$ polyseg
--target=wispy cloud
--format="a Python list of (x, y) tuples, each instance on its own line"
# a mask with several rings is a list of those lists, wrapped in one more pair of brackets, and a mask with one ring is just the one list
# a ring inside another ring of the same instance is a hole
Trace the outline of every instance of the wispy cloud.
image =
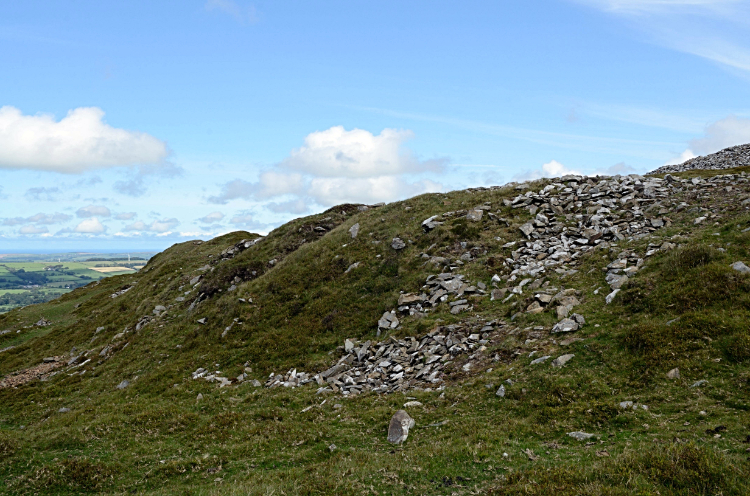
[(241, 24), (254, 24), (258, 22), (258, 15), (255, 6), (251, 4), (243, 5), (241, 3), (231, 0), (207, 0), (205, 4), (205, 9), (208, 11), (218, 11), (229, 15)]
[(593, 136), (540, 130), (464, 119), (370, 107), (351, 107), (360, 110), (405, 119), (446, 124), (475, 132), (538, 144), (548, 145), (566, 149), (570, 149), (592, 153), (607, 153), (617, 155), (624, 155), (653, 160), (663, 160), (663, 150), (667, 147), (679, 147), (682, 143), (661, 141), (639, 140), (601, 136)]
[(577, 3), (587, 5), (612, 15), (618, 16), (653, 43), (709, 60), (744, 77), (750, 77), (750, 4), (744, 0), (571, 0)]

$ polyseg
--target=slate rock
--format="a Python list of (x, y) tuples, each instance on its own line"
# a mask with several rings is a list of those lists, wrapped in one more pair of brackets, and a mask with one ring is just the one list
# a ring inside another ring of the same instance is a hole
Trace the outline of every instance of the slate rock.
[(361, 224), (357, 223), (350, 227), (350, 228), (348, 232), (350, 233), (352, 239), (356, 238), (360, 229), (360, 225)]
[(587, 433), (579, 431), (574, 431), (576, 432), (569, 432), (568, 435), (569, 436), (577, 440), (582, 441), (589, 439), (595, 435), (593, 434)]
[(442, 225), (442, 222), (441, 222), (434, 220), (441, 216), (439, 215), (435, 215), (423, 221), (421, 225), (426, 232), (428, 232), (432, 230), (441, 225)]
[(361, 265), (361, 262), (356, 262), (352, 264), (345, 270), (345, 273), (348, 273), (353, 270), (357, 268)]
[(606, 296), (605, 301), (606, 304), (611, 304), (614, 299), (621, 290), (620, 289), (616, 289)]
[(466, 216), (467, 220), (476, 222), (477, 221), (481, 221), (483, 215), (483, 211), (478, 209), (476, 210), (470, 210), (467, 214)]
[(569, 318), (565, 318), (560, 321), (552, 327), (551, 333), (568, 332), (573, 332), (579, 330), (579, 324), (574, 320)]
[(66, 407), (63, 407), (58, 410), (58, 413), (66, 413), (71, 411), (71, 409)]
[(572, 354), (565, 354), (555, 359), (551, 364), (552, 366), (556, 368), (560, 368), (563, 366), (576, 355)]
[(392, 239), (391, 248), (398, 251), (403, 249), (406, 247), (406, 243), (402, 240), (397, 237)]
[(401, 444), (407, 439), (409, 430), (415, 426), (415, 421), (410, 417), (406, 411), (402, 410), (398, 410), (393, 416), (390, 422), (388, 430), (388, 441), (395, 444)]
[(128, 380), (124, 380), (115, 387), (118, 389), (123, 389), (129, 386), (130, 384)]
[(732, 268), (737, 271), (741, 273), (746, 273), (744, 274), (750, 273), (750, 267), (749, 267), (742, 262), (738, 261), (731, 264)]
[(519, 227), (521, 231), (527, 238), (531, 236), (531, 235), (534, 231), (534, 227), (531, 223), (527, 223)]
[(496, 396), (501, 397), (501, 398), (505, 396), (506, 391), (504, 385), (501, 385), (496, 392)]
[(531, 361), (530, 364), (531, 365), (542, 363), (552, 357), (550, 356), (545, 356), (538, 358)]

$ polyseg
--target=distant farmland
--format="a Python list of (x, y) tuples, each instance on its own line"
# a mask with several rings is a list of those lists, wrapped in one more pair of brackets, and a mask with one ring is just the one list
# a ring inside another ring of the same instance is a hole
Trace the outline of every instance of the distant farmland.
[(6, 312), (13, 308), (49, 301), (54, 299), (65, 293), (106, 277), (136, 272), (145, 265), (145, 260), (134, 260), (130, 262), (118, 259), (110, 261), (97, 259), (96, 261), (64, 261), (60, 262), (20, 261), (0, 263), (0, 313)]

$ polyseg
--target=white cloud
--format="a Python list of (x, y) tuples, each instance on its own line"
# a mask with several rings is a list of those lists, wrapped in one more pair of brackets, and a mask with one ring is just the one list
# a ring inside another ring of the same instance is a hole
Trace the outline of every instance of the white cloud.
[(78, 233), (98, 234), (102, 233), (106, 231), (106, 227), (95, 217), (84, 220), (75, 227), (74, 231)]
[(253, 183), (239, 179), (223, 184), (220, 194), (207, 198), (210, 203), (225, 204), (232, 199), (261, 200), (290, 195), (294, 198), (268, 203), (268, 209), (275, 212), (301, 213), (306, 210), (307, 200), (312, 199), (320, 205), (327, 206), (344, 202), (371, 202), (390, 201), (430, 191), (441, 191), (443, 186), (433, 181), (407, 178), (425, 172), (439, 173), (443, 171), (446, 159), (420, 161), (412, 152), (402, 147), (404, 142), (414, 135), (409, 130), (384, 129), (378, 136), (361, 129), (346, 130), (341, 126), (335, 126), (327, 130), (310, 133), (304, 140), (304, 145), (291, 151), (289, 156), (272, 169), (261, 174), (258, 181)]
[(730, 7), (742, 2), (739, 0), (579, 0), (580, 3), (588, 4), (603, 10), (617, 13), (636, 14), (643, 14), (677, 12), (690, 12), (709, 11), (720, 12), (725, 11), (727, 7)]
[(2, 225), (11, 226), (29, 223), (40, 225), (51, 225), (66, 222), (73, 217), (69, 215), (60, 213), (47, 214), (39, 213), (27, 218), (18, 217), (14, 218), (7, 218), (3, 219)]
[(223, 185), (221, 193), (216, 196), (212, 196), (208, 198), (209, 203), (221, 204), (225, 204), (234, 199), (264, 199), (287, 194), (301, 194), (304, 190), (304, 180), (302, 174), (292, 173), (287, 173), (272, 171), (267, 171), (260, 174), (259, 180), (253, 183), (240, 179), (236, 179)]
[(237, 226), (251, 226), (255, 223), (252, 213), (246, 212), (240, 212), (234, 216), (230, 220), (230, 224)]
[(304, 200), (299, 199), (282, 202), (272, 202), (267, 204), (266, 207), (271, 211), (277, 213), (286, 213), (301, 214), (307, 212), (309, 208), (306, 204)]
[(117, 181), (113, 185), (113, 189), (118, 192), (125, 195), (135, 197), (139, 197), (145, 194), (148, 184), (154, 181), (145, 181), (149, 177), (153, 177), (170, 178), (182, 175), (185, 171), (180, 167), (175, 165), (167, 161), (154, 165), (143, 165), (131, 168), (126, 174), (126, 179)]
[(48, 231), (49, 230), (45, 227), (31, 226), (24, 226), (20, 228), (19, 233), (22, 234), (26, 235), (33, 234), (38, 234), (47, 233)]
[(308, 193), (319, 205), (328, 206), (345, 203), (365, 203), (388, 202), (429, 192), (436, 192), (444, 190), (443, 186), (438, 183), (428, 180), (424, 180), (411, 183), (405, 181), (402, 177), (394, 176), (381, 176), (383, 177), (352, 179), (346, 178), (316, 178), (312, 180)]
[(750, 119), (733, 116), (728, 117), (715, 122), (707, 126), (704, 137), (692, 140), (690, 144), (691, 149), (697, 154), (702, 155), (713, 153), (727, 147), (743, 144), (750, 143)]
[(138, 221), (125, 227), (124, 231), (143, 231), (159, 233), (166, 233), (171, 231), (172, 229), (180, 224), (176, 218), (171, 218), (169, 219), (155, 220), (150, 224), (146, 224), (142, 221)]
[(673, 158), (664, 163), (664, 165), (673, 165), (680, 164), (686, 161), (696, 157), (692, 150), (688, 149), (682, 152), (679, 156)]
[(212, 224), (221, 221), (225, 216), (224, 214), (218, 211), (215, 211), (197, 220), (201, 223), (206, 224)]
[(165, 143), (145, 133), (114, 128), (103, 122), (104, 112), (97, 107), (83, 107), (72, 110), (60, 121), (56, 121), (53, 116), (44, 114), (33, 115), (23, 115), (20, 110), (10, 106), (0, 107), (0, 168), (45, 170), (66, 173), (78, 173), (95, 168), (160, 163), (169, 155)]
[(62, 192), (59, 187), (32, 187), (27, 190), (24, 195), (28, 201), (54, 201), (58, 200)]
[(117, 220), (131, 220), (136, 217), (136, 213), (134, 212), (122, 212), (124, 213), (120, 213), (116, 214), (114, 218)]
[(110, 210), (106, 206), (88, 205), (90, 206), (79, 208), (76, 214), (79, 218), (100, 217), (109, 217), (111, 214)]
[(402, 148), (402, 144), (413, 137), (413, 133), (408, 130), (385, 129), (378, 135), (374, 135), (368, 131), (359, 129), (348, 131), (342, 126), (335, 126), (324, 131), (317, 131), (308, 135), (303, 146), (292, 151), (287, 159), (282, 162), (281, 166), (318, 177), (342, 177), (353, 178), (372, 177), (420, 172), (427, 170), (440, 170), (442, 164), (438, 161), (419, 162), (409, 151)]
[(689, 142), (689, 147), (678, 156), (666, 163), (665, 165), (678, 164), (695, 157), (714, 153), (722, 149), (738, 145), (750, 143), (750, 119), (733, 116), (728, 117), (712, 123), (707, 126), (702, 137), (694, 139)]
[(252, 4), (244, 6), (232, 0), (208, 0), (205, 4), (205, 9), (208, 11), (212, 11), (217, 10), (232, 16), (235, 20), (241, 24), (253, 24), (259, 21), (256, 10)]
[(580, 171), (574, 169), (570, 169), (556, 160), (553, 160), (542, 165), (541, 169), (530, 170), (512, 177), (514, 181), (525, 181), (546, 178), (560, 177), (569, 174), (582, 175)]

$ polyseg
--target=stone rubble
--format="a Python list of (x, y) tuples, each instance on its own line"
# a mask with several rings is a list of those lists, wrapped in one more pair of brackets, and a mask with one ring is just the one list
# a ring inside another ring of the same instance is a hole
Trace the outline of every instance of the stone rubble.
[(229, 259), (233, 258), (241, 253), (247, 249), (255, 245), (265, 238), (262, 236), (251, 240), (242, 240), (234, 245), (224, 250), (219, 254), (219, 258), (223, 260)]
[(265, 387), (298, 387), (315, 381), (319, 387), (318, 392), (333, 392), (347, 395), (370, 391), (382, 393), (438, 387), (443, 381), (445, 367), (457, 359), (458, 355), (470, 354), (470, 359), (477, 359), (480, 354), (485, 351), (491, 334), (505, 326), (502, 322), (477, 323), (473, 328), (453, 325), (439, 327), (418, 339), (410, 337), (399, 340), (392, 337), (380, 343), (368, 341), (361, 343), (350, 341), (351, 348), (347, 353), (345, 344), (344, 355), (335, 365), (314, 376), (294, 369), (284, 374), (271, 374), (266, 382)]
[(651, 172), (651, 174), (658, 174), (679, 172), (683, 172), (689, 170), (717, 170), (741, 167), (750, 166), (750, 144), (745, 144), (724, 149), (716, 153), (704, 156), (696, 157), (679, 164), (669, 165), (665, 165)]

